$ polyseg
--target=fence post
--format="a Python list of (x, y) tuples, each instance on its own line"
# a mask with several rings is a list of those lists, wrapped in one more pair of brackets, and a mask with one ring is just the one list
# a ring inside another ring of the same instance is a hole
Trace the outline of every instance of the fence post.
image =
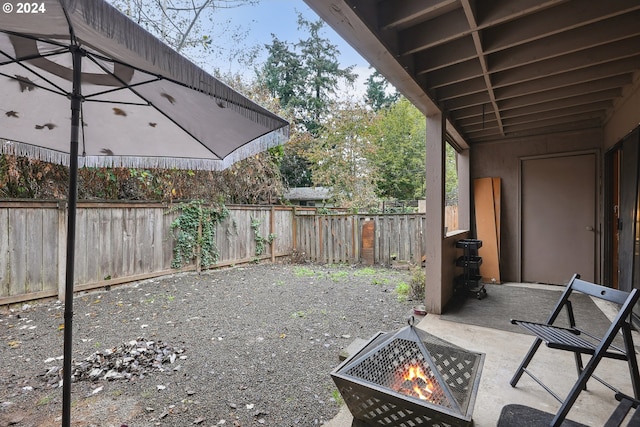
[(297, 210), (296, 212), (296, 207), (294, 204), (292, 211), (291, 220), (292, 218), (292, 226), (291, 228), (292, 232), (293, 252), (296, 253), (297, 251), (297, 222), (296, 218)]
[(57, 269), (58, 273), (57, 276), (58, 299), (64, 303), (65, 299), (66, 253), (67, 222), (68, 208), (66, 202), (62, 200), (58, 202), (58, 251)]
[[(271, 204), (270, 215), (270, 227), (269, 236), (273, 236), (275, 233), (275, 206)], [(270, 240), (271, 258), (271, 262), (274, 263), (276, 258), (275, 254), (275, 250), (276, 246), (275, 239)]]

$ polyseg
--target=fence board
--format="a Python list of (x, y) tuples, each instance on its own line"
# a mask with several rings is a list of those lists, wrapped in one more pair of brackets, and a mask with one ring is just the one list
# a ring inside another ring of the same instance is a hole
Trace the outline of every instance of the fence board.
[(370, 216), (330, 215), (313, 215), (305, 214), (295, 216), (297, 234), (296, 238), (297, 250), (306, 254), (306, 258), (312, 261), (322, 263), (361, 262), (359, 250), (362, 236), (361, 228), (365, 220), (370, 220), (374, 222), (375, 230), (374, 245), (375, 263), (387, 265), (391, 263), (393, 255), (398, 260), (418, 263), (424, 253), (424, 245), (422, 241), (424, 215), (416, 214), (375, 215)]
[(110, 250), (112, 262), (111, 261), (112, 273), (110, 273), (112, 278), (118, 278), (125, 277), (123, 266), (123, 259), (124, 235), (125, 233), (123, 225), (123, 221), (124, 213), (122, 208), (115, 208), (111, 210), (111, 245)]
[[(340, 214), (332, 215), (297, 214), (292, 208), (264, 206), (229, 206), (230, 216), (216, 227), (216, 242), (220, 255), (218, 263), (222, 265), (247, 262), (256, 258), (256, 238), (251, 225), (252, 219), (259, 221), (258, 234), (266, 239), (271, 232), (276, 235), (272, 245), (267, 245), (261, 258), (290, 255), (295, 248), (305, 259), (320, 263), (345, 263), (360, 262), (361, 228), (366, 218), (375, 224), (375, 263), (388, 264), (393, 253), (400, 260), (419, 262), (424, 252), (423, 231), (425, 218), (419, 214), (375, 215), (369, 216)], [(77, 210), (75, 284), (84, 290), (104, 284), (124, 283), (129, 278), (151, 277), (169, 272), (175, 243), (170, 228), (171, 222), (179, 216), (179, 211), (168, 213), (167, 207), (159, 204), (129, 203), (99, 203), (81, 202)], [(12, 303), (53, 294), (63, 289), (64, 274), (60, 277), (58, 259), (64, 259), (66, 227), (58, 226), (66, 223), (67, 210), (52, 202), (0, 202), (0, 304)]]
[(113, 229), (112, 227), (113, 221), (112, 217), (113, 209), (98, 209), (99, 216), (99, 235), (100, 241), (98, 257), (98, 278), (105, 280), (110, 279), (115, 269), (113, 257), (105, 255), (111, 252), (113, 243), (116, 239), (113, 235)]
[(55, 291), (57, 287), (58, 261), (58, 208), (54, 209), (42, 209), (42, 231), (41, 240), (43, 259), (44, 264), (41, 269), (42, 276), (41, 277), (42, 282), (40, 287), (44, 291)]
[(0, 260), (0, 297), (10, 296), (10, 279), (9, 275), (10, 271), (9, 256), (9, 232), (8, 234), (9, 226), (9, 209), (0, 209), (0, 231), (3, 231), (0, 234), (0, 257), (2, 257)]
[(9, 241), (9, 267), (10, 273), (9, 277), (10, 283), (10, 294), (14, 295), (26, 293), (26, 278), (27, 258), (26, 253), (27, 249), (26, 244), (26, 236), (25, 209), (18, 209), (9, 211), (9, 229), (8, 233)]

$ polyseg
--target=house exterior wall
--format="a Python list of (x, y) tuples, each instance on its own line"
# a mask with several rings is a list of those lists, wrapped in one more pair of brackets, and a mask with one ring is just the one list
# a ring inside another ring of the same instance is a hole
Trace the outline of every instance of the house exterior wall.
[(638, 79), (634, 87), (630, 89), (629, 97), (623, 100), (625, 101), (616, 106), (615, 112), (605, 125), (604, 130), (604, 148), (608, 149), (625, 137), (629, 133), (635, 129), (640, 123), (640, 79)]
[[(589, 130), (552, 134), (502, 142), (477, 144), (471, 147), (470, 164), (470, 180), (483, 177), (500, 177), (502, 181), (501, 196), (501, 233), (500, 266), (501, 281), (505, 282), (520, 280), (519, 239), (519, 207), (520, 193), (519, 172), (521, 158), (531, 156), (578, 152), (603, 148), (603, 129), (594, 129)], [(599, 164), (597, 174), (600, 176), (602, 168)], [(473, 225), (473, 212), (471, 221)], [(602, 222), (600, 217), (597, 222)]]

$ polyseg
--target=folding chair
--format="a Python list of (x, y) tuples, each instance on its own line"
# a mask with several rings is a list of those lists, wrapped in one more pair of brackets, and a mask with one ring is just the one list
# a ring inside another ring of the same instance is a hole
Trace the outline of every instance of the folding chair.
[[(627, 361), (634, 393), (636, 399), (640, 399), (640, 376), (631, 332), (630, 317), (633, 308), (640, 297), (640, 290), (636, 289), (630, 292), (626, 292), (609, 288), (581, 280), (577, 274), (571, 279), (545, 324), (512, 319), (511, 324), (517, 324), (533, 333), (536, 338), (516, 372), (510, 383), (514, 388), (524, 373), (528, 375), (562, 404), (549, 426), (559, 427), (562, 423), (581, 391), (586, 389), (586, 384), (591, 377), (619, 394), (618, 390), (593, 374), (600, 361), (604, 358), (609, 358)], [(528, 370), (528, 366), (543, 341), (550, 348), (573, 352), (578, 373), (578, 379), (565, 399), (561, 398)], [(578, 292), (618, 304), (620, 309), (604, 336), (600, 337), (577, 327), (570, 298), (573, 292)], [(564, 308), (568, 312), (569, 328), (553, 325)], [(612, 344), (617, 335), (621, 330), (625, 348), (620, 348)], [(591, 356), (585, 366), (582, 359), (582, 354)]]
[(640, 426), (640, 401), (631, 397), (618, 392), (615, 397), (620, 402), (603, 427), (622, 427), (627, 415), (633, 410), (632, 414), (625, 427), (636, 427)]

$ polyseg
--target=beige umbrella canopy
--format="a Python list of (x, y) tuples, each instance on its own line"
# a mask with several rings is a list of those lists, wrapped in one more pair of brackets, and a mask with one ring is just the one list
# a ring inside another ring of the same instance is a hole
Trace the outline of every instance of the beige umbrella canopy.
[(41, 0), (34, 3), (5, 2), (0, 17), (0, 136), (0, 153), (14, 154), (67, 165), (70, 169), (65, 305), (65, 318), (62, 426), (70, 426), (74, 246), (78, 165), (220, 170), (236, 162), (287, 140), (289, 127), (286, 121), (251, 101), (205, 72), (161, 42), (103, 0)]
[(222, 83), (168, 47), (103, 0), (50, 0), (42, 2), (42, 10), (32, 13), (0, 13), (0, 68), (2, 95), (0, 99), (0, 137), (13, 142), (2, 144), (0, 150), (68, 165), (70, 113), (70, 99), (73, 89), (73, 52), (77, 53), (81, 62), (81, 99), (80, 164), (90, 166), (165, 167), (209, 169), (222, 169), (241, 159), (284, 141), (288, 130), (288, 123)]

